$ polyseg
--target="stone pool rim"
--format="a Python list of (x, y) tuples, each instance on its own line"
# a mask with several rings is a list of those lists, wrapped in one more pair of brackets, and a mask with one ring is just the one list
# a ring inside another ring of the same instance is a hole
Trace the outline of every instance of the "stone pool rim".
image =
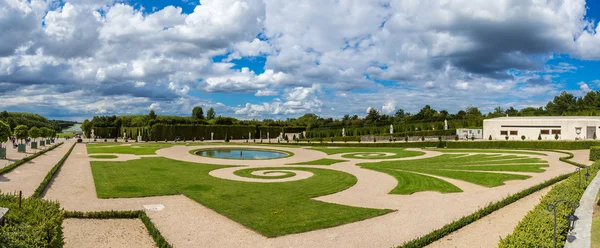
[[(190, 150), (189, 153), (195, 156), (203, 157), (212, 159), (229, 160), (270, 160), (288, 158), (294, 155), (294, 153), (289, 151), (273, 149), (258, 148), (238, 147), (212, 147), (208, 148), (203, 148)], [(210, 150), (232, 150), (255, 151), (272, 152), (276, 153), (285, 154), (285, 156), (275, 158), (253, 159), (247, 159), (225, 158), (211, 157), (199, 155), (196, 153), (202, 151), (207, 151)]]

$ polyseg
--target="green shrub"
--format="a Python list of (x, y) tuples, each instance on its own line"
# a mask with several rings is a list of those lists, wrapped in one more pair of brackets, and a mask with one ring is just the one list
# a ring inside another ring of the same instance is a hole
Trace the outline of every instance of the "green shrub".
[(229, 142), (229, 138), (228, 134), (225, 134), (225, 142)]
[(10, 208), (9, 212), (5, 216), (5, 225), (0, 228), (0, 247), (22, 248), (37, 247), (48, 248), (63, 247), (62, 224), (64, 217), (62, 212), (58, 203), (36, 198), (26, 198), (22, 200), (22, 208), (18, 209), (18, 196), (14, 195), (6, 195), (0, 194), (0, 207)]
[(541, 134), (539, 134), (538, 139), (539, 140), (541, 141), (542, 139)]
[(490, 134), (488, 140), (492, 141), (490, 140), (492, 140), (492, 136)]
[(572, 150), (589, 149), (593, 146), (600, 146), (600, 141), (586, 140), (582, 140), (580, 141), (511, 141), (491, 141), (469, 142), (460, 141), (456, 142), (447, 142), (447, 147), (450, 148), (491, 149), (501, 149), (499, 148), (508, 149), (547, 149), (568, 150)]
[[(520, 221), (513, 233), (507, 236), (499, 242), (499, 247), (550, 247), (554, 242), (553, 232), (554, 224), (554, 214), (547, 209), (548, 204), (552, 204), (559, 200), (564, 199), (568, 200), (574, 203), (579, 202), (582, 195), (589, 182), (582, 181), (584, 188), (579, 188), (579, 175), (573, 172), (565, 181), (553, 187), (551, 191), (542, 198), (539, 204)], [(561, 204), (556, 207), (557, 225), (557, 243), (561, 248), (565, 241), (568, 231), (568, 221), (564, 218), (573, 212), (571, 207), (566, 204)], [(595, 177), (599, 167), (595, 163), (590, 169), (591, 178)]]
[(555, 138), (554, 136), (555, 140), (556, 140), (560, 139), (559, 138), (558, 134), (555, 134)]
[(522, 135), (521, 138), (523, 141), (527, 138), (526, 137), (525, 135)]
[(594, 146), (590, 148), (590, 151), (589, 160), (594, 161), (600, 160), (600, 146)]

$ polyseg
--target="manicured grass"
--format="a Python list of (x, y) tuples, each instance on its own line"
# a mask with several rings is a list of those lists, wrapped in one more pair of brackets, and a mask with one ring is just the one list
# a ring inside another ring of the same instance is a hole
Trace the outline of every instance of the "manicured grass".
[(87, 144), (87, 150), (88, 154), (103, 153), (129, 154), (138, 155), (151, 155), (155, 154), (156, 150), (164, 148), (172, 147), (174, 144), (160, 143), (125, 143), (128, 145), (123, 145), (123, 143), (99, 143), (95, 144)]
[[(276, 183), (254, 183), (220, 179), (207, 175), (211, 170), (228, 167), (221, 165), (198, 164), (158, 157), (120, 162), (91, 161), (98, 198), (139, 197), (182, 194), (251, 229), (268, 237), (272, 237), (330, 227), (361, 220), (388, 213), (392, 210), (353, 207), (311, 200), (316, 197), (335, 193), (351, 187), (358, 180), (350, 174), (338, 171), (314, 168), (303, 168), (289, 167), (284, 169), (310, 171), (315, 175), (305, 180)], [(282, 170), (279, 168), (259, 168), (267, 170)]]
[[(253, 178), (268, 179), (276, 179), (287, 178), (292, 177), (296, 175), (296, 173), (289, 171), (283, 171), (275, 169), (269, 171), (264, 173), (266, 175), (253, 175), (252, 173), (253, 171), (262, 170), (266, 170), (263, 168), (250, 168), (248, 169), (238, 170), (234, 172), (234, 174), (243, 177)], [(276, 173), (283, 173), (283, 175), (275, 176), (270, 176), (267, 174), (273, 174)], [(278, 168), (281, 169), (283, 168)]]
[(439, 156), (425, 159), (398, 161), (387, 161), (375, 163), (362, 163), (358, 165), (364, 168), (386, 173), (394, 177), (398, 180), (398, 185), (389, 193), (394, 194), (410, 194), (422, 191), (437, 191), (443, 193), (456, 192), (460, 192), (461, 190), (447, 181), (429, 176), (416, 174), (411, 172), (433, 175), (465, 181), (487, 187), (493, 187), (503, 185), (505, 181), (512, 180), (521, 180), (529, 178), (531, 176), (506, 173), (495, 173), (498, 171), (505, 172), (540, 172), (544, 171), (541, 167), (548, 167), (547, 162), (537, 158), (524, 157), (513, 155), (500, 155), (482, 154), (465, 156), (465, 154), (446, 154)]
[(326, 166), (341, 162), (345, 162), (348, 160), (344, 160), (332, 159), (325, 158), (321, 159), (312, 161), (296, 163), (290, 165), (326, 165)]
[[(591, 248), (600, 248), (600, 206), (596, 205), (594, 207), (594, 212), (592, 221), (591, 240)], [(600, 191), (598, 195), (596, 198), (596, 203), (600, 198)]]
[(114, 159), (119, 157), (115, 155), (114, 155), (90, 155), (89, 158), (106, 159)]
[[(311, 148), (311, 149), (323, 152), (329, 155), (335, 154), (352, 153), (341, 155), (345, 158), (360, 159), (388, 159), (410, 157), (424, 155), (425, 153), (417, 151), (409, 151), (399, 148), (327, 148), (319, 147), (317, 148)], [(381, 154), (383, 153), (392, 153), (395, 155), (389, 156), (380, 156), (366, 157), (358, 156), (356, 155), (377, 154)]]
[(546, 154), (544, 153), (530, 151), (510, 150), (488, 149), (447, 149), (443, 148), (439, 149), (440, 148), (436, 149), (427, 149), (429, 150), (442, 152), (449, 153), (497, 153), (512, 154), (516, 154), (537, 155), (541, 155), (546, 156)]

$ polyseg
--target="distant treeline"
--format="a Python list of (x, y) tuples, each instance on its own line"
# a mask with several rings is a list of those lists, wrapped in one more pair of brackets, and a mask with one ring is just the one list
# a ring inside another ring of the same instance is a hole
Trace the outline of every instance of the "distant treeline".
[(72, 121), (54, 120), (48, 120), (47, 118), (37, 114), (30, 113), (16, 112), (12, 112), (2, 111), (0, 114), (0, 120), (8, 124), (13, 129), (18, 125), (24, 125), (29, 128), (34, 127), (39, 127), (37, 128), (46, 127), (54, 130), (59, 133), (62, 129), (65, 129), (77, 123)]

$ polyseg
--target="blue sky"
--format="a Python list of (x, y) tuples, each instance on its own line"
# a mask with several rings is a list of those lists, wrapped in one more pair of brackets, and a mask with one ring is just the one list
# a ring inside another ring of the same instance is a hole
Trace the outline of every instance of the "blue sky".
[(390, 115), (400, 108), (412, 113), (426, 105), (454, 112), (474, 105), (486, 112), (498, 106), (522, 108), (543, 106), (563, 90), (580, 96), (591, 90), (600, 90), (600, 78), (594, 70), (600, 67), (600, 39), (597, 22), (600, 18), (600, 3), (596, 1), (574, 0), (547, 2), (501, 0), (491, 3), (485, 0), (459, 1), (443, 4), (394, 0), (374, 1), (338, 1), (218, 0), (193, 1), (105, 0), (37, 1), (21, 4), (19, 0), (0, 0), (0, 29), (5, 31), (0, 36), (0, 110), (35, 112), (53, 118), (81, 120), (96, 115), (141, 114), (153, 109), (159, 114), (188, 115), (195, 105), (215, 108), (218, 114), (246, 119), (261, 118), (283, 119), (313, 113), (328, 117), (340, 117), (346, 114), (364, 115), (369, 107)]

